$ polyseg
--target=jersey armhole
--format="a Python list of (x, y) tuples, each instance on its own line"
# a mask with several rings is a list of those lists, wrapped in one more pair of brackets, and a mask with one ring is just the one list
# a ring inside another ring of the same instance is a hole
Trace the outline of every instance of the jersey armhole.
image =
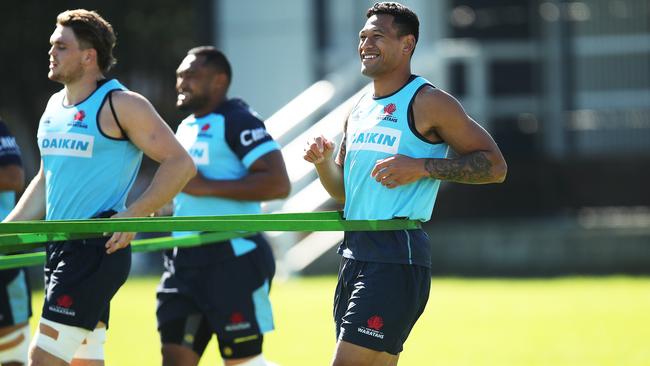
[(415, 120), (413, 110), (413, 104), (420, 90), (428, 86), (435, 88), (433, 85), (426, 83), (419, 87), (413, 95), (409, 103), (407, 113), (407, 120), (409, 128), (414, 135), (419, 139), (424, 142), (433, 145), (445, 144), (445, 141), (441, 139), (440, 141), (434, 142), (429, 140), (418, 131), (415, 125)]
[[(97, 128), (101, 135), (107, 138), (112, 140), (123, 141), (130, 141), (126, 132), (122, 127), (120, 123), (112, 102), (112, 93), (121, 89), (114, 89), (109, 91), (108, 91), (97, 112), (96, 122), (97, 124)], [(123, 137), (118, 138), (109, 136), (102, 130), (100, 122), (100, 114), (103, 107), (106, 101), (108, 98), (108, 104), (116, 124), (121, 132)]]

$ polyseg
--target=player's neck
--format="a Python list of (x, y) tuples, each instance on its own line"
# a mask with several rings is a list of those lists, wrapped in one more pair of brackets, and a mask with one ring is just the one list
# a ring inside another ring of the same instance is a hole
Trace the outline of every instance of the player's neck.
[(67, 82), (64, 84), (65, 88), (66, 96), (64, 104), (68, 105), (73, 105), (77, 104), (81, 102), (90, 96), (97, 88), (97, 82), (105, 77), (100, 74), (94, 74), (90, 75), (85, 75), (77, 80), (71, 82)]
[(377, 77), (373, 79), (373, 96), (377, 98), (387, 96), (394, 93), (405, 85), (411, 77), (411, 73), (410, 68), (402, 70), (391, 72), (391, 73)]
[(208, 104), (207, 102), (204, 106), (193, 111), (193, 113), (196, 118), (200, 118), (213, 112), (223, 104), (227, 99), (225, 95), (224, 96), (220, 96), (212, 98)]

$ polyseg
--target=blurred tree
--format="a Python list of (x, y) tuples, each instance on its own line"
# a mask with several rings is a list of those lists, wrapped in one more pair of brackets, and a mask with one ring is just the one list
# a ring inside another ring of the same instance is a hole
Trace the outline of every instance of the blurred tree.
[(117, 45), (114, 52), (119, 64), (106, 76), (118, 78), (129, 88), (144, 95), (151, 100), (164, 118), (174, 127), (181, 116), (175, 109), (174, 74), (175, 69), (187, 50), (201, 42), (209, 42), (210, 16), (209, 1), (199, 0), (184, 2), (169, 0), (122, 0), (106, 1), (90, 0), (40, 1), (34, 0), (18, 1), (0, 0), (0, 14), (4, 15), (0, 26), (0, 32), (4, 41), (0, 51), (0, 115), (4, 115), (17, 133), (27, 159), (28, 173), (33, 174), (37, 167), (38, 155), (34, 138), (40, 116), (50, 95), (62, 86), (47, 79), (49, 38), (55, 26), (57, 14), (67, 9), (84, 8), (97, 11), (112, 24), (117, 34)]

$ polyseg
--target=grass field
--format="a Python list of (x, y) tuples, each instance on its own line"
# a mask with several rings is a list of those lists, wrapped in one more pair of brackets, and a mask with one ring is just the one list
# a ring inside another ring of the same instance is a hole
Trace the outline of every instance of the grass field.
[[(447, 366), (480, 365), (508, 366), (512, 365), (593, 366), (601, 365), (622, 366), (650, 366), (650, 278), (605, 277), (601, 278), (568, 278), (544, 280), (434, 279), (427, 309), (411, 334), (400, 360), (400, 366), (442, 365)], [(283, 366), (328, 365), (335, 342), (331, 310), (331, 300), (336, 278), (332, 277), (298, 279), (274, 284), (272, 295), (277, 330), (266, 337), (265, 350), (267, 358)], [(114, 299), (112, 307), (111, 328), (106, 348), (107, 366), (160, 365), (158, 337), (155, 326), (155, 289), (157, 278), (131, 278)], [(200, 365), (220, 365), (218, 351), (212, 341)], [(43, 292), (34, 294), (34, 308), (39, 314)]]

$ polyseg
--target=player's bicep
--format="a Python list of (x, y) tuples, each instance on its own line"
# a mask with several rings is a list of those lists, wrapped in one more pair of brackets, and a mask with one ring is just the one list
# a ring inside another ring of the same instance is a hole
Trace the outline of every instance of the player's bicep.
[(274, 150), (267, 153), (260, 157), (256, 160), (247, 168), (250, 173), (282, 174), (284, 171), (286, 175), (286, 170), (283, 158), (280, 150)]
[(477, 151), (490, 151), (496, 149), (496, 144), (486, 130), (471, 118), (465, 111), (457, 100), (451, 96), (441, 91), (436, 91), (433, 93), (429, 93), (424, 103), (415, 106), (420, 108), (420, 112), (414, 110), (415, 113), (421, 114), (425, 113), (425, 118), (430, 118), (433, 127), (437, 135), (443, 140), (456, 152), (461, 155)]
[(184, 153), (185, 151), (177, 140), (169, 127), (160, 116), (148, 100), (143, 97), (136, 94), (128, 94), (120, 93), (119, 97), (114, 99), (115, 107), (120, 118), (122, 126), (132, 143), (140, 149), (146, 155), (150, 158), (158, 162), (165, 160), (171, 156)]

